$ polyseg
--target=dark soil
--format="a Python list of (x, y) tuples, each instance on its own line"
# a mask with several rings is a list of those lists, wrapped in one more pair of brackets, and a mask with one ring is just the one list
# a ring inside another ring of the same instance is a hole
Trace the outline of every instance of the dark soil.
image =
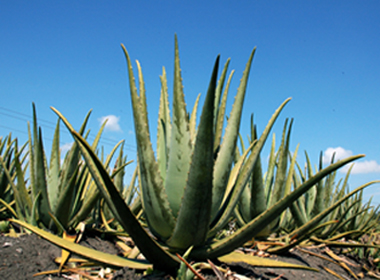
[[(61, 279), (80, 279), (78, 278), (67, 278), (68, 274), (60, 276), (56, 275), (49, 275), (32, 277), (34, 274), (39, 272), (57, 269), (58, 265), (53, 260), (61, 255), (61, 250), (57, 247), (42, 239), (33, 234), (31, 235), (24, 235), (18, 238), (12, 238), (4, 236), (0, 236), (0, 279), (5, 279), (10, 280), (33, 279), (37, 280), (44, 279), (56, 280)], [(356, 279), (338, 265), (314, 256), (307, 254), (297, 249), (286, 256), (272, 256), (271, 258), (292, 263), (300, 264), (316, 268), (321, 272), (316, 272), (303, 270), (287, 269), (263, 268), (254, 267), (242, 264), (230, 266), (231, 272), (243, 275), (251, 279), (270, 280), (279, 279), (283, 280), (287, 279), (291, 280), (308, 279), (339, 279), (322, 269), (325, 267), (332, 270), (345, 279)], [(118, 250), (112, 242), (101, 240), (95, 237), (85, 238), (80, 244), (113, 254), (117, 254)], [(127, 268), (113, 272), (113, 279), (121, 280), (126, 279), (168, 279), (166, 275), (145, 277), (141, 274)], [(349, 258), (350, 262), (360, 266), (350, 266), (351, 270), (357, 274), (362, 273), (365, 279), (375, 279), (370, 277), (362, 270), (363, 260), (359, 262)], [(204, 271), (208, 279), (217, 279), (215, 275), (212, 271)], [(322, 250), (319, 248), (316, 252), (323, 254)]]

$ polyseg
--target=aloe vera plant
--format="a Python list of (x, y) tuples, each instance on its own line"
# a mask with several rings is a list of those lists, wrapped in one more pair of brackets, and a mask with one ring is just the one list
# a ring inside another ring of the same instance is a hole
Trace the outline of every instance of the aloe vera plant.
[[(336, 178), (337, 172), (333, 172), (323, 180), (322, 180), (313, 188), (306, 193), (290, 207), (291, 212), (298, 227), (302, 226), (309, 221), (324, 211), (330, 206), (349, 194), (349, 190), (348, 181), (353, 165), (349, 169), (345, 177), (336, 182)], [(331, 223), (318, 232), (320, 238), (329, 238), (339, 233), (348, 232), (352, 230), (357, 230), (362, 229), (366, 226), (365, 220), (361, 220), (359, 225), (359, 218), (367, 215), (371, 208), (369, 202), (364, 206), (362, 201), (363, 197), (363, 190), (360, 190), (352, 196), (348, 198), (341, 204), (327, 215), (321, 222), (336, 221), (335, 223)], [(306, 171), (303, 175), (301, 168), (297, 164), (299, 176), (295, 176), (295, 187), (303, 181), (309, 176), (312, 176), (313, 173), (309, 158), (306, 152)], [(322, 169), (322, 154), (320, 157), (319, 170)], [(369, 185), (379, 182), (377, 181), (372, 181)], [(334, 156), (330, 161), (334, 163)]]
[[(14, 166), (16, 183), (11, 182), (16, 202), (17, 218), (43, 228), (47, 228), (52, 230), (61, 232), (70, 228), (75, 228), (78, 223), (88, 219), (95, 206), (96, 202), (100, 199), (100, 194), (92, 180), (89, 171), (86, 166), (81, 160), (80, 149), (75, 142), (67, 154), (66, 154), (62, 164), (59, 143), (59, 119), (55, 129), (49, 164), (46, 161), (46, 157), (42, 137), (42, 130), (38, 126), (35, 106), (33, 103), (33, 123), (32, 132), (28, 124), (29, 132), (29, 149), (28, 153), (29, 163), (29, 171), (30, 175), (29, 180), (30, 184), (28, 186), (25, 172), (22, 168), (21, 151), (18, 151), (17, 141), (15, 147), (15, 161)], [(97, 146), (105, 124), (104, 124), (99, 131), (91, 147), (94, 151)], [(117, 148), (122, 142), (116, 145), (107, 158), (104, 165), (107, 168)], [(90, 113), (88, 113), (83, 123), (79, 133), (84, 134), (85, 129)], [(123, 168), (126, 164), (121, 153), (118, 160), (119, 164), (116, 168)], [(115, 184), (119, 185), (120, 181), (119, 176), (123, 176), (122, 172), (116, 172)], [(5, 168), (10, 178), (11, 169)]]
[[(314, 186), (293, 203), (286, 212), (260, 232), (260, 237), (267, 236), (271, 233), (285, 229), (288, 233), (293, 231), (297, 232), (298, 227), (307, 226), (308, 231), (303, 231), (304, 236), (298, 236), (298, 241), (310, 237), (312, 232), (321, 238), (331, 237), (337, 233), (351, 235), (360, 233), (364, 235), (367, 223), (355, 224), (358, 220), (359, 216), (364, 217), (364, 212), (368, 211), (369, 207), (362, 209), (360, 196), (357, 195), (362, 193), (362, 189), (376, 183), (375, 181), (365, 185), (352, 193), (348, 194), (348, 180), (351, 167), (345, 178), (335, 183), (337, 171), (332, 172)], [(289, 150), (289, 143), (292, 121), (287, 129), (288, 120), (284, 126), (281, 143), (278, 152), (275, 152), (275, 142), (273, 138), (268, 167), (264, 177), (262, 171), (261, 160), (257, 161), (254, 171), (235, 210), (235, 216), (239, 225), (244, 225), (277, 202), (282, 197), (290, 193), (292, 188), (296, 189), (314, 175), (322, 170), (322, 154), (320, 158), (319, 169), (314, 173), (307, 152), (306, 157), (307, 166), (304, 173), (297, 162), (298, 145), (293, 155)], [(256, 129), (251, 118), (251, 132), (250, 143), (256, 140)], [(245, 150), (244, 145), (241, 139), (243, 153)], [(343, 203), (335, 203), (343, 199)], [(347, 229), (344, 233), (342, 231), (343, 227)], [(357, 230), (353, 231), (354, 224)], [(331, 164), (335, 163), (333, 157)], [(281, 238), (286, 239), (287, 234)], [(332, 209), (330, 205), (335, 205)]]
[(217, 72), (219, 65), (219, 56), (216, 60), (198, 126), (196, 126), (197, 101), (190, 118), (186, 109), (179, 60), (178, 43), (175, 39), (175, 50), (173, 98), (172, 117), (169, 111), (168, 93), (165, 69), (161, 78), (162, 85), (159, 114), (156, 157), (151, 143), (148, 123), (145, 87), (141, 68), (138, 62), (139, 95), (136, 87), (131, 63), (128, 52), (122, 47), (126, 56), (138, 154), (138, 174), (141, 190), (141, 197), (144, 214), (150, 230), (156, 238), (151, 237), (136, 218), (124, 200), (105, 168), (92, 149), (80, 133), (76, 132), (62, 114), (53, 108), (69, 129), (82, 153), (94, 181), (113, 214), (123, 228), (133, 239), (138, 247), (148, 260), (157, 268), (172, 271), (177, 269), (180, 261), (173, 253), (183, 253), (192, 246), (189, 258), (201, 260), (218, 258), (222, 260), (236, 259), (232, 251), (258, 233), (268, 224), (276, 220), (284, 210), (317, 183), (330, 173), (361, 156), (354, 156), (335, 163), (320, 171), (302, 184), (297, 189), (275, 202), (266, 210), (229, 236), (219, 240), (215, 238), (218, 232), (225, 227), (230, 220), (244, 190), (253, 173), (261, 151), (275, 121), (289, 99), (282, 103), (269, 121), (261, 136), (251, 144), (236, 163), (236, 150), (243, 105), (249, 73), (255, 49), (252, 51), (241, 80), (222, 140), (223, 123), (226, 100), (231, 74), (223, 91), (229, 60), (225, 65), (217, 85)]
[[(289, 211), (283, 214), (280, 229), (284, 229), (287, 234), (283, 234), (278, 238), (286, 241), (284, 246), (269, 249), (268, 251), (277, 254), (286, 252), (300, 243), (313, 237), (324, 238), (333, 238), (352, 237), (357, 234), (359, 236), (363, 235), (368, 229), (365, 223), (361, 225), (356, 224), (356, 229), (352, 228), (348, 229), (346, 225), (353, 222), (362, 214), (363, 217), (370, 207), (360, 208), (362, 190), (380, 181), (372, 181), (357, 188), (350, 192), (348, 190), (348, 180), (352, 166), (344, 178), (335, 183), (336, 171), (332, 172), (305, 193), (289, 207)], [(295, 160), (296, 153), (290, 157), (293, 168), (297, 166), (298, 172), (293, 171), (291, 180), (293, 189), (296, 189), (314, 175), (308, 155), (306, 153), (306, 170), (305, 174)], [(322, 170), (322, 157), (321, 155), (319, 167), (316, 174)], [(333, 158), (330, 163), (333, 164), (334, 160)]]

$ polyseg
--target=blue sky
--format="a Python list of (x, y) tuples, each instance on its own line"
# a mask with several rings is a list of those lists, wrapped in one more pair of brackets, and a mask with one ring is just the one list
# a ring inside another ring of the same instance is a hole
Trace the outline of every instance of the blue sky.
[[(155, 138), (162, 66), (166, 67), (171, 91), (174, 49), (174, 34), (178, 34), (185, 98), (190, 112), (198, 93), (205, 93), (215, 58), (219, 53), (223, 64), (231, 56), (230, 70), (236, 70), (230, 92), (229, 111), (244, 68), (253, 47), (257, 46), (249, 83), (243, 115), (242, 134), (247, 135), (250, 116), (253, 112), (260, 133), (274, 111), (287, 97), (292, 97), (274, 128), (278, 143), (285, 118), (295, 118), (291, 140), (293, 151), (300, 142), (300, 162), (304, 160), (303, 151), (307, 151), (312, 161), (317, 164), (320, 151), (324, 152), (327, 158), (334, 150), (342, 157), (352, 154), (366, 154), (366, 158), (356, 163), (349, 185), (356, 187), (371, 180), (380, 179), (380, 118), (378, 108), (380, 101), (380, 34), (380, 1), (110, 1), (14, 1), (0, 2), (0, 135), (4, 136), (11, 132), (23, 142), (27, 139), (27, 123), (31, 115), (31, 104), (35, 101), (47, 151), (51, 145), (56, 117), (49, 107), (54, 106), (63, 113), (76, 128), (80, 126), (86, 113), (93, 108), (89, 126), (94, 134), (99, 128), (99, 123), (108, 116), (110, 123), (101, 143), (108, 151), (121, 139), (126, 139), (125, 151), (131, 159), (135, 159), (135, 144), (125, 59), (119, 44), (124, 43), (133, 61), (138, 59), (142, 66), (147, 90), (149, 115), (153, 139)], [(380, 188), (376, 185), (366, 192), (366, 197), (374, 195), (374, 203), (380, 203)], [(65, 147), (73, 141), (67, 133), (61, 132), (61, 147)], [(263, 158), (267, 158), (268, 148), (263, 151)]]

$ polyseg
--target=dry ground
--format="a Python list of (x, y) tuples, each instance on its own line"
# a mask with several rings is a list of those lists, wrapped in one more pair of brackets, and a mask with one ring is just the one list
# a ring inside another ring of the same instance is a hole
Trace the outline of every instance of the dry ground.
[[(42, 271), (53, 270), (58, 268), (54, 261), (56, 257), (60, 256), (61, 250), (57, 247), (42, 239), (33, 234), (29, 235), (24, 235), (18, 238), (5, 237), (4, 235), (0, 236), (0, 279), (15, 280), (26, 280), (33, 279), (37, 280), (46, 279), (56, 280), (61, 279), (80, 279), (78, 278), (68, 278), (66, 274), (61, 276), (53, 275), (41, 276), (33, 277), (34, 274)], [(280, 260), (310, 266), (319, 269), (319, 273), (310, 271), (266, 268), (261, 268), (244, 265), (230, 266), (231, 271), (247, 277), (251, 279), (272, 280), (283, 280), (287, 279), (291, 280), (308, 279), (339, 279), (326, 271), (323, 267), (333, 270), (344, 279), (356, 279), (340, 266), (322, 259), (308, 254), (296, 249), (292, 253), (285, 256), (272, 256), (272, 258)], [(112, 242), (101, 240), (95, 237), (85, 238), (81, 243), (82, 244), (108, 253), (117, 254), (118, 250)], [(112, 279), (143, 279), (142, 275), (131, 270), (125, 269), (114, 272)], [(363, 271), (361, 267), (366, 260), (358, 261), (351, 259), (348, 260), (358, 266), (349, 266), (358, 275), (363, 272), (364, 279), (375, 279), (370, 277)], [(205, 272), (208, 279), (217, 279), (214, 273), (212, 271)], [(169, 276), (150, 276), (149, 279), (163, 279), (168, 277)], [(323, 254), (323, 252), (320, 248), (316, 253)]]

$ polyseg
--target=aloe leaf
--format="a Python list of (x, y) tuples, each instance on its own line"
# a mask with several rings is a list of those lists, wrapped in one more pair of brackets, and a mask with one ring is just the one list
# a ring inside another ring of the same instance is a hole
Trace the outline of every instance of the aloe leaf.
[[(229, 87), (234, 71), (230, 74), (226, 87), (224, 91), (223, 90), (224, 85), (228, 67), (230, 62), (230, 58), (228, 58), (223, 68), (221, 76), (218, 82), (215, 95), (214, 112), (214, 132), (215, 136), (214, 145), (214, 151), (216, 152), (219, 148), (223, 129), (225, 114), (226, 104)], [(222, 90), (223, 94), (222, 96)]]
[(314, 207), (317, 192), (316, 187), (311, 188), (305, 195), (305, 204), (306, 214), (309, 220), (312, 216), (312, 211)]
[[(70, 180), (60, 194), (59, 193), (58, 202), (56, 208), (54, 212), (54, 215), (60, 223), (66, 229), (68, 228), (68, 224), (72, 213), (72, 203), (76, 196), (81, 195), (76, 192), (75, 187), (76, 189), (76, 180), (77, 174), (79, 170), (79, 166), (78, 166), (75, 172), (70, 179)], [(53, 223), (53, 220), (50, 222)], [(51, 224), (50, 229), (52, 226)], [(67, 208), (70, 207), (69, 209)]]
[(143, 116), (146, 111), (146, 104), (142, 104), (137, 92), (134, 79), (132, 67), (128, 53), (124, 46), (122, 46), (127, 62), (131, 97), (132, 101), (135, 129), (138, 158), (139, 172), (139, 179), (141, 182), (142, 191), (144, 199), (143, 202), (143, 206), (147, 220), (151, 229), (155, 234), (163, 239), (168, 239), (171, 235), (175, 225), (175, 220), (170, 207), (163, 183), (164, 183), (160, 174), (159, 167), (155, 159), (154, 152), (152, 148), (147, 120), (147, 116)]
[(56, 110), (52, 108), (63, 121), (70, 131), (76, 142), (81, 150), (82, 154), (86, 161), (87, 165), (94, 180), (103, 197), (107, 203), (110, 209), (123, 228), (132, 238), (145, 257), (156, 266), (165, 270), (172, 270), (177, 267), (178, 263), (173, 257), (160, 247), (160, 245), (153, 240), (143, 228), (125, 203), (119, 192), (117, 190), (107, 172), (100, 161), (82, 136), (73, 130), (73, 129), (66, 119)]
[(136, 269), (145, 270), (152, 267), (152, 265), (146, 262), (140, 260), (123, 258), (118, 256), (109, 254), (71, 242), (62, 238), (56, 236), (50, 233), (40, 229), (36, 227), (21, 221), (13, 219), (10, 219), (11, 222), (18, 224), (23, 227), (31, 231), (39, 236), (44, 239), (66, 250), (85, 258), (107, 266), (116, 267), (127, 267)]
[(144, 119), (144, 121), (147, 125), (148, 132), (149, 130), (148, 115), (146, 98), (145, 83), (143, 79), (143, 76), (141, 66), (138, 60), (136, 60), (137, 70), (138, 70), (139, 90), (139, 94), (140, 94), (139, 98), (141, 106), (142, 111), (140, 113)]
[[(100, 128), (95, 137), (92, 144), (91, 145), (93, 151), (96, 151), (102, 135), (108, 121), (108, 119), (107, 119), (101, 124)], [(79, 132), (82, 136), (84, 131), (84, 130), (91, 112), (93, 111), (91, 110), (90, 110), (87, 115), (83, 124)], [(116, 149), (115, 146), (111, 152), (112, 153), (111, 158), (112, 158), (114, 152), (115, 152)], [(90, 131), (87, 131), (86, 136), (85, 134), (84, 139), (87, 139), (88, 136)], [(118, 141), (120, 142), (116, 145), (118, 146), (120, 143), (124, 141)], [(74, 143), (75, 145), (75, 142)]]
[(266, 203), (268, 206), (271, 202), (273, 196), (272, 193), (274, 177), (274, 172), (276, 163), (275, 144), (275, 135), (273, 132), (271, 148), (269, 156), (268, 166), (267, 171), (265, 175), (264, 186), (266, 197)]
[[(246, 221), (248, 221), (257, 216), (266, 210), (267, 208), (265, 193), (263, 182), (263, 175), (261, 162), (260, 155), (254, 165), (253, 171), (251, 177), (251, 191), (250, 214), (250, 219)], [(253, 116), (251, 116), (251, 135), (252, 141), (257, 139), (257, 133), (255, 125), (253, 123)]]
[[(287, 176), (286, 171), (287, 173), (287, 166), (289, 149), (290, 135), (291, 130), (293, 121), (293, 118), (289, 125), (287, 133), (286, 132), (287, 127), (288, 119), (287, 119), (284, 126), (281, 144), (278, 153), (278, 157), (277, 170), (275, 179), (274, 190), (274, 200), (271, 200), (273, 204), (280, 200), (284, 196), (285, 190), (285, 185)], [(268, 205), (271, 206), (273, 205)]]
[(37, 123), (37, 117), (36, 110), (34, 102), (32, 105), (33, 115), (33, 134), (32, 136), (29, 129), (30, 165), (30, 169), (32, 189), (32, 195), (35, 199), (38, 195), (40, 200), (36, 201), (37, 217), (38, 220), (47, 227), (51, 217), (47, 214), (50, 212), (50, 208), (47, 191), (46, 170), (46, 159), (44, 153), (42, 138), (42, 132)]
[[(228, 58), (224, 66), (220, 77), (218, 81), (215, 93), (214, 106), (214, 129), (217, 125), (217, 119), (219, 114), (220, 102), (222, 97), (222, 93), (224, 85), (227, 72), (230, 61), (230, 58)], [(224, 112), (223, 115), (224, 117)]]
[[(290, 135), (293, 119), (291, 121), (288, 128), (288, 119), (286, 119), (284, 124), (281, 143), (279, 149), (277, 153), (277, 165), (275, 178), (271, 202), (268, 206), (270, 207), (278, 201), (285, 195), (286, 185), (287, 172), (289, 149)], [(273, 231), (280, 226), (281, 218), (285, 216), (283, 212), (279, 217), (272, 221), (270, 227)], [(293, 169), (288, 171), (293, 172)]]
[(375, 248), (380, 249), (380, 246), (378, 245), (370, 244), (358, 243), (340, 242), (336, 241), (338, 242), (323, 240), (319, 239), (315, 237), (312, 237), (311, 240), (316, 242), (324, 244), (330, 247), (339, 247), (358, 248)]
[(59, 235), (64, 235), (65, 233), (65, 228), (55, 216), (51, 213), (49, 213), (50, 216), (54, 224), (57, 229), (57, 231), (61, 234)]
[(191, 160), (191, 164), (184, 196), (173, 235), (167, 242), (171, 247), (186, 249), (191, 246), (201, 246), (205, 244), (210, 218), (212, 195), (213, 148), (214, 134), (213, 127), (213, 122), (214, 118), (213, 114), (217, 74), (219, 63), (219, 55), (215, 63), (210, 83), (198, 128), (193, 154)]
[(0, 136), (0, 154), (3, 153), (3, 150), (6, 145), (4, 145), (8, 142), (6, 141), (10, 139), (7, 138), (11, 136), (9, 135), (10, 136), (5, 136), (3, 140), (3, 136)]
[(199, 102), (200, 98), (200, 94), (198, 94), (193, 108), (192, 111), (189, 124), (190, 134), (191, 142), (193, 146), (195, 142), (196, 132), (197, 134), (196, 127), (197, 115)]
[[(299, 144), (298, 144), (291, 158), (291, 160), (287, 177), (285, 184), (285, 188), (284, 193), (286, 195), (290, 193), (293, 180), (295, 171), (296, 160), (298, 153), (299, 148)], [(288, 152), (290, 155), (289, 149)]]
[[(16, 218), (18, 218), (18, 215), (12, 207), (12, 203), (8, 203), (2, 199), (0, 197), (0, 203), (4, 205), (4, 207), (10, 211), (12, 215)], [(0, 212), (1, 214), (1, 211), (5, 210), (3, 207)], [(1, 156), (0, 159), (1, 161)]]
[[(251, 219), (251, 212), (250, 205), (252, 201), (251, 191), (252, 191), (254, 171), (249, 181), (246, 185), (239, 199), (238, 206), (234, 211), (236, 213), (238, 208), (239, 215), (239, 219), (242, 218), (244, 222), (245, 221), (247, 221)], [(239, 134), (240, 144), (243, 154), (246, 150), (241, 135)], [(251, 114), (251, 131), (252, 129), (253, 122), (252, 115)], [(237, 153), (240, 160), (241, 155), (236, 152), (236, 155)], [(251, 139), (248, 138), (249, 143), (252, 143)], [(263, 174), (255, 174), (259, 176)], [(254, 141), (257, 139), (253, 140)]]
[(59, 194), (60, 178), (60, 155), (59, 138), (60, 140), (59, 132), (60, 134), (59, 127), (59, 119), (58, 119), (54, 133), (52, 149), (51, 148), (50, 162), (47, 182), (49, 191), (48, 192), (48, 197), (50, 205), (52, 211), (55, 212), (56, 207)]
[(30, 123), (28, 121), (27, 125), (28, 129), (28, 143), (29, 151), (28, 149), (29, 159), (29, 171), (30, 177), (31, 195), (31, 199), (33, 200), (36, 194), (35, 184), (34, 161), (34, 152), (32, 138)]
[(234, 252), (218, 257), (218, 260), (225, 263), (230, 264), (234, 264), (242, 262), (250, 265), (256, 267), (269, 267), (276, 268), (297, 269), (301, 269), (315, 271), (319, 271), (318, 269), (306, 266), (289, 263), (273, 260), (268, 258), (264, 258), (256, 256), (249, 255), (236, 252)]
[[(322, 180), (316, 184), (316, 197), (314, 205), (312, 212), (311, 212), (313, 216), (317, 215), (322, 212), (324, 208), (323, 205), (325, 197), (323, 180)], [(322, 153), (320, 154), (319, 165), (319, 172), (322, 168), (322, 165), (323, 157)], [(308, 161), (308, 166), (311, 166), (309, 158), (307, 154), (306, 153), (306, 158)]]
[(42, 140), (42, 132), (40, 127), (39, 129), (37, 139), (34, 143), (35, 153), (35, 163), (34, 161), (36, 176), (36, 182), (35, 180), (36, 185), (35, 187), (38, 193), (40, 193), (40, 198), (37, 203), (38, 218), (47, 228), (50, 221), (50, 216), (47, 214), (51, 211), (50, 208), (47, 191), (46, 170), (46, 165), (43, 145)]
[(252, 201), (251, 194), (251, 182), (249, 182), (244, 189), (239, 200), (238, 205), (235, 209), (234, 212), (234, 216), (237, 212), (242, 223), (239, 223), (239, 225), (244, 225), (247, 221), (251, 220), (250, 205)]
[[(284, 190), (284, 195), (288, 195), (291, 191), (291, 187), (294, 180), (294, 175), (296, 160), (298, 152), (299, 146), (299, 144), (298, 144), (292, 157), (291, 158), (290, 166), (289, 169), (286, 180)], [(286, 213), (281, 214), (281, 217), (280, 226), (284, 219), (285, 219)], [(290, 207), (290, 208), (296, 204), (298, 202), (294, 202)], [(287, 149), (289, 154), (290, 154), (288, 147)], [(308, 193), (310, 191), (309, 189)], [(306, 215), (307, 214), (303, 215), (306, 216)]]
[(186, 185), (186, 179), (189, 173), (191, 153), (192, 153), (189, 126), (189, 121), (185, 103), (183, 89), (180, 65), (178, 45), (177, 37), (175, 37), (175, 58), (174, 71), (173, 114), (173, 118), (168, 165), (165, 184), (165, 188), (168, 199), (173, 215), (177, 217)]
[(249, 58), (241, 80), (232, 110), (229, 117), (224, 137), (215, 162), (213, 177), (213, 186), (212, 217), (216, 215), (222, 201), (227, 184), (230, 171), (234, 158), (236, 146), (237, 138), (238, 137), (241, 120), (242, 111), (251, 65), (256, 48), (254, 48)]
[[(35, 107), (34, 103), (32, 103), (33, 115), (33, 128), (31, 130), (30, 123), (28, 121), (28, 132), (29, 160), (30, 164), (29, 165), (30, 181), (32, 198), (33, 200), (37, 196), (38, 192), (35, 181), (36, 181), (35, 174), (35, 151), (33, 143), (37, 142), (36, 141), (37, 129), (37, 119), (35, 113)], [(33, 133), (32, 134), (32, 130), (33, 129)]]
[(298, 188), (278, 202), (273, 206), (241, 228), (231, 235), (211, 245), (209, 249), (205, 252), (200, 249), (193, 252), (194, 253), (212, 258), (220, 256), (230, 252), (235, 248), (241, 245), (261, 231), (263, 227), (272, 221), (282, 213), (292, 203), (319, 181), (329, 174), (333, 172), (346, 164), (364, 156), (365, 155), (358, 155), (356, 156), (352, 156), (332, 164), (313, 176)]
[(231, 81), (234, 73), (233, 69), (230, 74), (219, 105), (218, 106), (218, 113), (216, 117), (215, 130), (214, 151), (215, 153), (220, 147), (222, 134), (224, 125), (224, 121), (226, 108), (227, 99)]
[(170, 148), (171, 130), (171, 123), (169, 105), (168, 97), (168, 93), (167, 78), (165, 69), (163, 66), (162, 75), (160, 76), (161, 86), (161, 90), (159, 111), (157, 131), (157, 160), (159, 167), (160, 173), (164, 182), (166, 178), (166, 175), (168, 156)]
[(218, 231), (226, 225), (238, 201), (240, 196), (252, 173), (254, 166), (265, 143), (270, 131), (274, 124), (277, 118), (284, 107), (291, 99), (286, 99), (275, 112), (272, 116), (267, 125), (264, 131), (257, 142), (253, 148), (252, 152), (249, 156), (247, 160), (244, 164), (240, 173), (237, 179), (236, 184), (233, 189), (231, 194), (231, 198), (228, 202), (228, 206), (226, 206), (224, 211), (218, 222), (210, 231), (214, 233)]

